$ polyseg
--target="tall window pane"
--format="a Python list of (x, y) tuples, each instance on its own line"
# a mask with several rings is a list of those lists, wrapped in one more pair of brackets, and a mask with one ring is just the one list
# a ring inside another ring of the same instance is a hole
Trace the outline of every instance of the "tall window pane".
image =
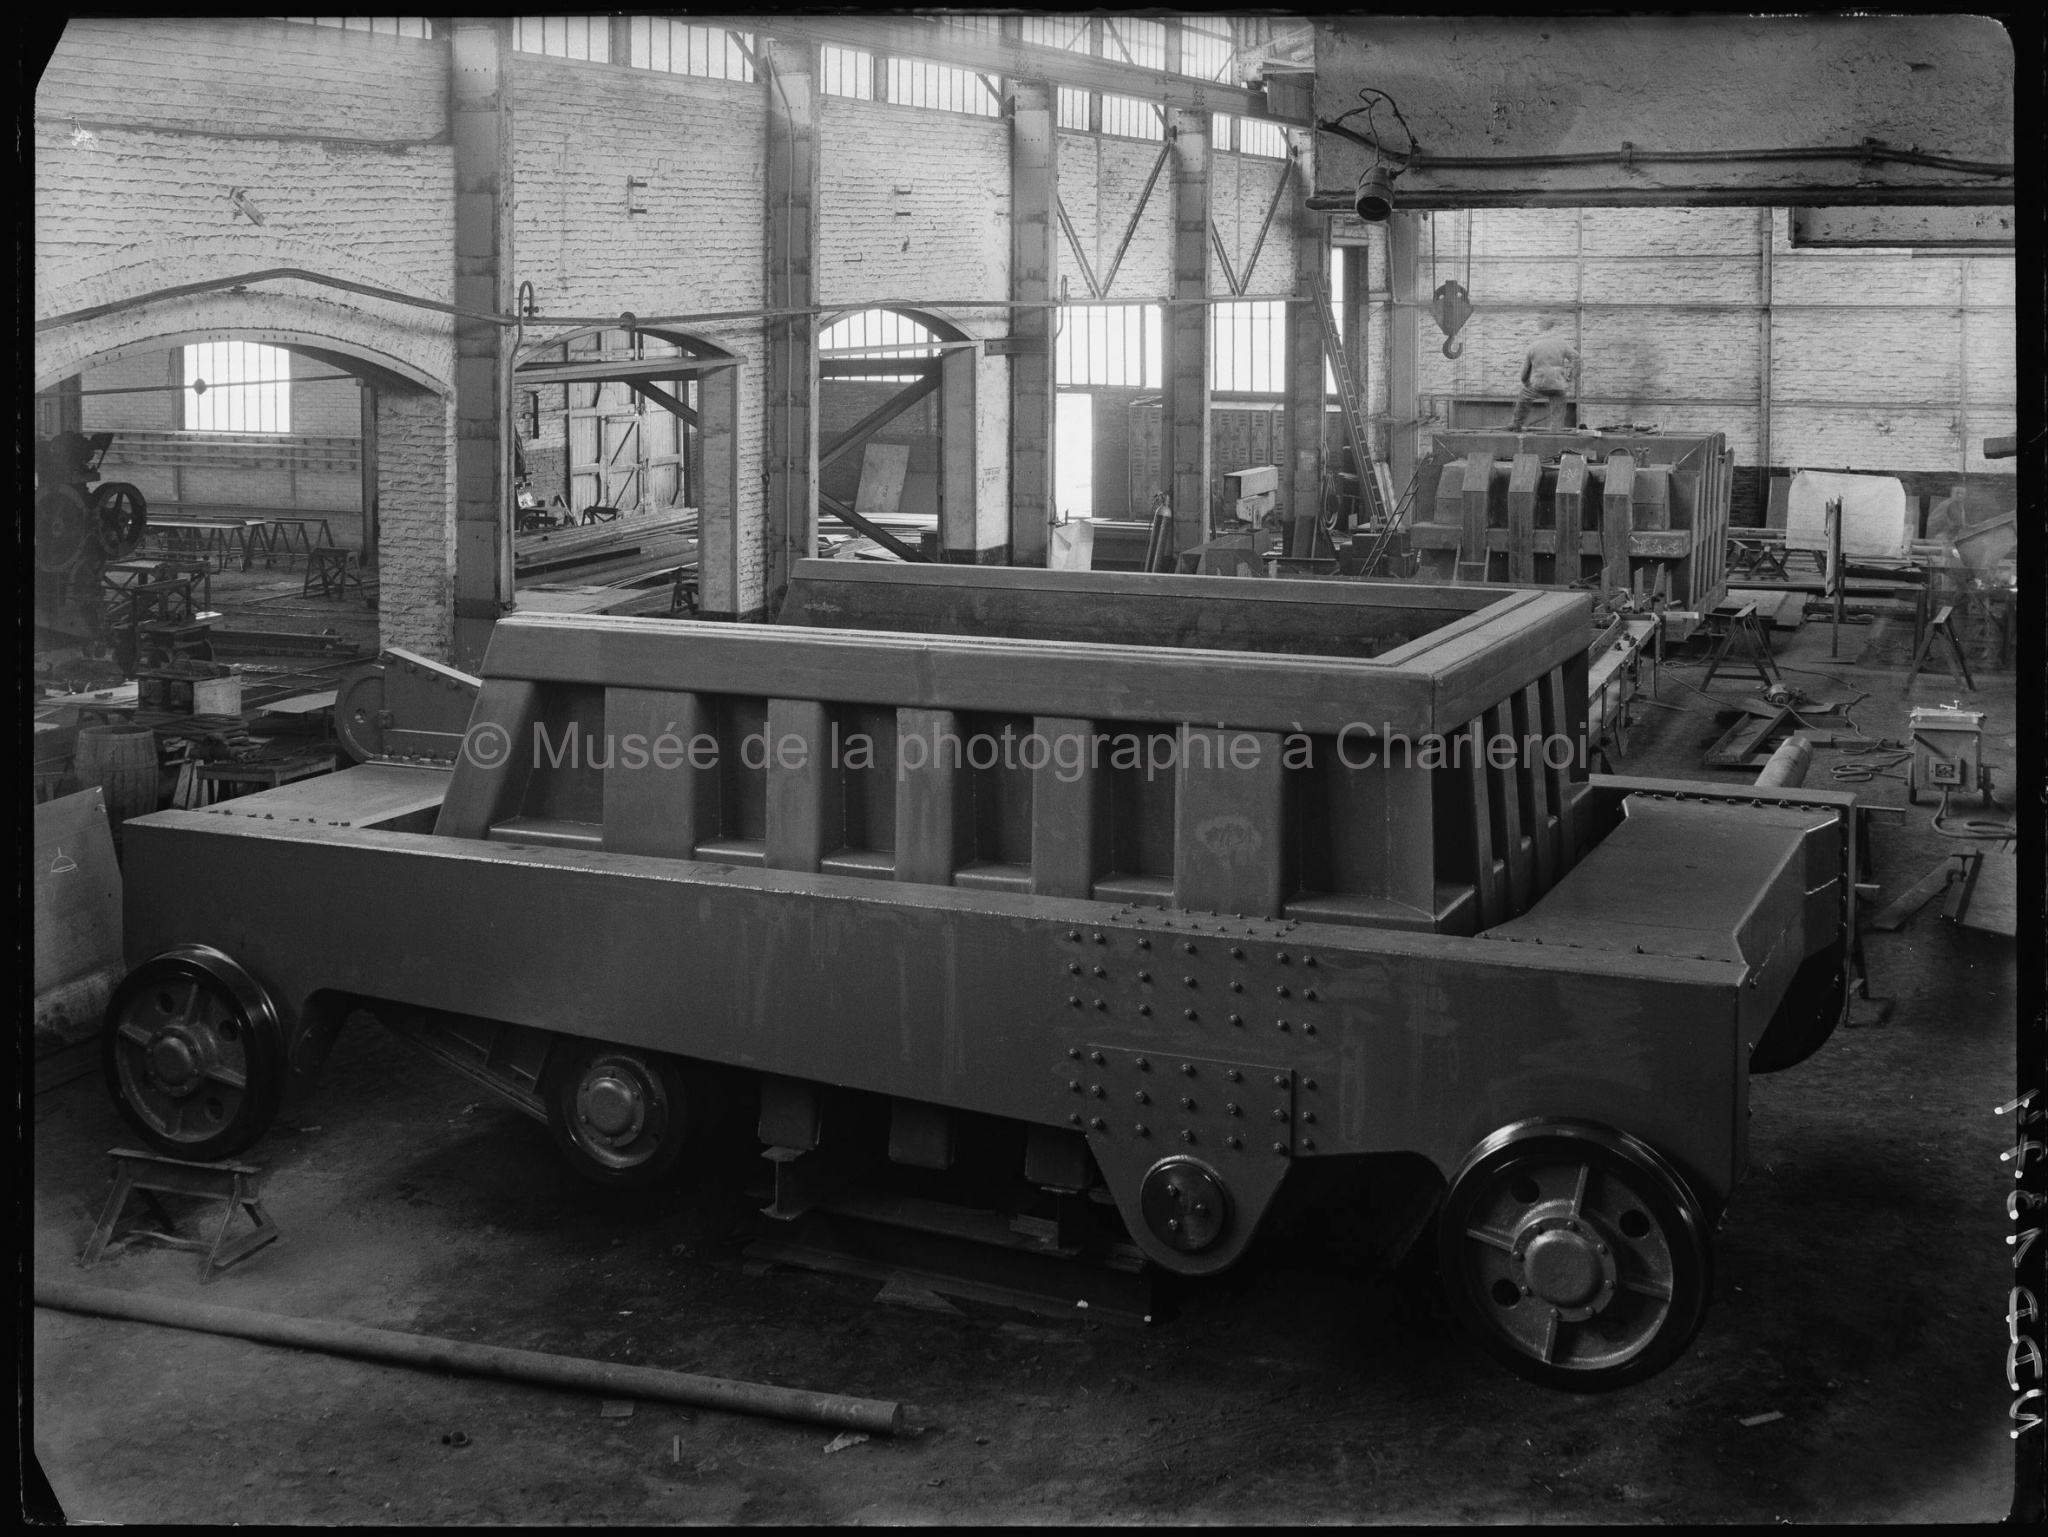
[(1156, 140), (1164, 139), (1164, 120), (1160, 110), (1154, 103), (1140, 99), (1104, 94), (1101, 101), (1102, 113), (1101, 128), (1105, 134)]
[(753, 34), (732, 34), (726, 28), (692, 25), (658, 17), (634, 17), (630, 21), (631, 65), (641, 68), (743, 82), (754, 80), (753, 68), (740, 44), (753, 47)]
[(1160, 306), (1154, 305), (1077, 304), (1063, 306), (1059, 312), (1059, 329), (1055, 346), (1055, 383), (1062, 387), (1157, 388), (1161, 381)]
[(1284, 389), (1285, 303), (1277, 301), (1245, 301), (1214, 306), (1212, 324), (1212, 390), (1221, 393), (1278, 394)]
[(610, 62), (608, 18), (600, 16), (547, 16), (513, 18), (513, 45), (516, 51), (590, 62)]
[(825, 93), (854, 99), (869, 100), (873, 98), (873, 55), (866, 51), (826, 45), (820, 49), (821, 90)]
[(1088, 52), (1088, 22), (1086, 18), (1055, 17), (1027, 17), (1022, 19), (1021, 38), (1026, 43), (1084, 53)]
[(1102, 53), (1105, 57), (1142, 68), (1163, 70), (1165, 66), (1165, 28), (1162, 22), (1126, 17), (1104, 18)]
[(188, 345), (184, 349), (184, 429), (189, 431), (251, 433), (290, 433), (290, 355), (280, 349), (247, 342), (231, 340)]
[(1181, 73), (1205, 80), (1228, 81), (1233, 76), (1232, 61), (1235, 47), (1229, 18), (1211, 16), (1181, 19)]

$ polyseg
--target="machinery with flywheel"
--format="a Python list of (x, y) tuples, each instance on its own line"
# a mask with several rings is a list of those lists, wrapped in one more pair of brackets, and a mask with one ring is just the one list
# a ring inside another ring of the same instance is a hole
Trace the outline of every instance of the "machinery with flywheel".
[(141, 491), (132, 484), (100, 480), (99, 463), (114, 438), (112, 433), (85, 434), (67, 430), (36, 443), (35, 462), (37, 481), (34, 534), (35, 622), (40, 640), (55, 644), (102, 643), (109, 633), (109, 599), (102, 580), (107, 564), (130, 557), (141, 546), (147, 526), (147, 503)]

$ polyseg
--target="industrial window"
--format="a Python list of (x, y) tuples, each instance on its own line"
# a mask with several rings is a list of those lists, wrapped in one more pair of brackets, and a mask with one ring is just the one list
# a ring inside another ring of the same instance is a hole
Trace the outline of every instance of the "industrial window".
[(1028, 44), (1084, 53), (1089, 52), (1089, 21), (1085, 18), (1055, 17), (1023, 17), (1021, 24), (1021, 40)]
[(988, 78), (971, 70), (890, 56), (886, 61), (886, 95), (890, 103), (994, 117), (1000, 113), (1000, 97)]
[(431, 19), (417, 17), (287, 17), (286, 21), (385, 35), (430, 40), (435, 36)]
[(1213, 310), (1211, 389), (1218, 394), (1278, 394), (1284, 392), (1284, 349), (1286, 304), (1280, 301), (1246, 301), (1216, 305)]
[(1101, 52), (1103, 57), (1129, 63), (1137, 67), (1163, 71), (1165, 67), (1165, 27), (1162, 22), (1124, 17), (1104, 18)]
[(1159, 107), (1148, 101), (1104, 93), (1101, 99), (1101, 130), (1104, 134), (1161, 141), (1164, 137), (1164, 117)]
[(1270, 158), (1285, 158), (1289, 150), (1284, 130), (1275, 124), (1216, 112), (1213, 116), (1212, 142), (1214, 149)]
[(186, 431), (248, 433), (289, 433), (291, 429), (289, 381), (289, 354), (280, 349), (253, 343), (232, 340), (188, 345), (183, 349), (184, 405), (183, 426)]
[(1081, 131), (1090, 131), (1090, 121), (1091, 91), (1067, 87), (1058, 87), (1058, 124), (1060, 128)]
[(1231, 78), (1235, 47), (1231, 24), (1227, 17), (1181, 18), (1181, 50), (1180, 73), (1204, 80), (1227, 81)]
[(874, 95), (873, 55), (866, 51), (826, 45), (820, 49), (820, 88), (824, 93), (861, 100), (872, 100)]
[(915, 373), (891, 371), (885, 366), (889, 360), (930, 358), (940, 356), (939, 338), (926, 327), (911, 318), (888, 310), (871, 309), (842, 317), (827, 327), (818, 338), (820, 357), (877, 358), (877, 373), (846, 376), (875, 382), (918, 377)]
[(602, 16), (513, 17), (513, 46), (516, 51), (588, 62), (609, 62), (609, 20)]
[(933, 18), (939, 25), (986, 36), (991, 39), (1000, 39), (1000, 18), (993, 15), (952, 15)]
[[(1340, 342), (1345, 334), (1346, 269), (1349, 258), (1349, 248), (1335, 245), (1331, 251), (1329, 279), (1332, 315)], [(1325, 359), (1325, 387), (1327, 396), (1334, 398), (1338, 392), (1336, 377), (1326, 354)]]
[(1066, 391), (1055, 396), (1054, 489), (1056, 511), (1065, 519), (1086, 518), (1094, 513), (1093, 461), (1094, 453), (1093, 429), (1094, 395), (1084, 391)]
[(724, 28), (687, 24), (659, 17), (633, 17), (630, 22), (630, 63), (634, 67), (741, 82), (753, 82), (755, 75), (746, 53), (753, 45), (752, 34), (735, 34)]
[(1055, 347), (1055, 382), (1057, 387), (1098, 387), (1159, 388), (1162, 381), (1162, 319), (1159, 305), (1066, 305), (1058, 311), (1059, 328)]

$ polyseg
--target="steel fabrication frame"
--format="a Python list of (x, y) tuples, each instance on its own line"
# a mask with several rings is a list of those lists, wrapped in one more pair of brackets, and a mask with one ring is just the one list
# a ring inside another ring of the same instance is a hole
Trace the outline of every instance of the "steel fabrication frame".
[[(1026, 1176), (1052, 1188), (1084, 1189), (1098, 1169), (1137, 1245), (1159, 1265), (1199, 1275), (1237, 1260), (1297, 1165), (1416, 1153), (1448, 1177), (1504, 1127), (1605, 1126), (1675, 1170), (1680, 1204), (1712, 1217), (1743, 1173), (1751, 1052), (1788, 1027), (1812, 1050), (1834, 1019), (1784, 1021), (1816, 970), (1838, 980), (1854, 885), (1849, 795), (1600, 778), (1495, 744), (1584, 731), (1588, 596), (1582, 593), (811, 562), (800, 563), (781, 625), (515, 614), (496, 627), (465, 745), (429, 834), (415, 800), (364, 784), (403, 813), (354, 815), (352, 773), (239, 803), (130, 821), (125, 945), (138, 971), (110, 1011), (109, 1062), (185, 1062), (181, 1022), (136, 1023), (157, 966), (207, 967), (275, 1015), (284, 1090), (302, 1096), (350, 1012), (461, 1022), (436, 1048), (537, 1118), (551, 1118), (549, 1065), (571, 1044), (760, 1073), (763, 1135), (793, 1163), (822, 1160), (820, 1094), (859, 1090), (912, 1115), (988, 1114), (1027, 1128)], [(908, 745), (951, 735), (991, 746), (927, 771)], [(1159, 1206), (1166, 1199), (1222, 1210), (1196, 1240)], [(1395, 763), (1399, 737), (1451, 750)], [(642, 1093), (586, 1076), (579, 1098)]]

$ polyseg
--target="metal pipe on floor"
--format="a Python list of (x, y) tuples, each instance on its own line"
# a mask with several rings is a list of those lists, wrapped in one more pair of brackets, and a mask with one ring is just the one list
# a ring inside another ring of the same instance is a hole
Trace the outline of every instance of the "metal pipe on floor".
[(1760, 773), (1754, 784), (1761, 787), (1797, 788), (1803, 785), (1812, 757), (1812, 748), (1809, 742), (1797, 734), (1787, 739), (1775, 752)]
[(37, 1277), (34, 1305), (72, 1313), (158, 1325), (394, 1364), (587, 1392), (787, 1419), (893, 1437), (903, 1429), (904, 1411), (900, 1402), (875, 1400), (409, 1334), (351, 1323), (277, 1315)]

